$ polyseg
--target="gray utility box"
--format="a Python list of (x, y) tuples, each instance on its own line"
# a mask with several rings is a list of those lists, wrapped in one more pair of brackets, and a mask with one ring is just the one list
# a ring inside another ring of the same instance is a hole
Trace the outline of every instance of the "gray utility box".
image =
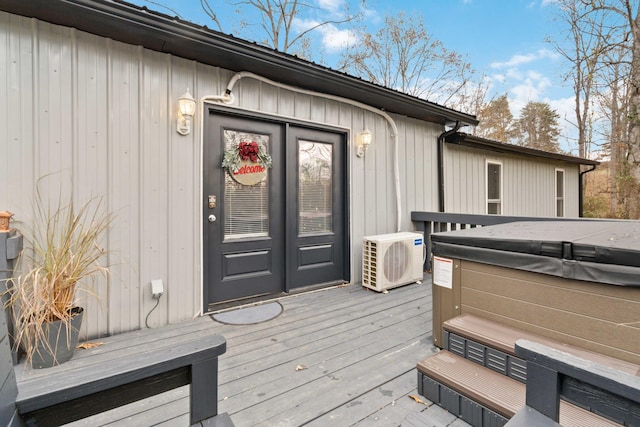
[(17, 260), (23, 247), (23, 236), (14, 229), (10, 229), (5, 231), (0, 231), (0, 292), (4, 292), (6, 289), (6, 279), (11, 277)]
[[(23, 237), (16, 229), (0, 230), (0, 295), (4, 294), (7, 287), (7, 281), (13, 274), (16, 262), (23, 248)], [(0, 343), (7, 331), (12, 329), (11, 317), (9, 312), (5, 311), (0, 317)], [(4, 295), (0, 301), (1, 307), (3, 307), (8, 296)], [(12, 354), (14, 364), (16, 361), (16, 355)]]

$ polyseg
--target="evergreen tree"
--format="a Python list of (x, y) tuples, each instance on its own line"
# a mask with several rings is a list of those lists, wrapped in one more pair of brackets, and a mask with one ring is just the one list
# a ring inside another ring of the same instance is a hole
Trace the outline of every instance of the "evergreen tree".
[(539, 102), (529, 102), (523, 109), (519, 118), (516, 122), (516, 128), (518, 132), (518, 143), (527, 147), (552, 152), (560, 152), (559, 148), (558, 139), (560, 133), (558, 121), (559, 117), (558, 113), (551, 108), (547, 103)]

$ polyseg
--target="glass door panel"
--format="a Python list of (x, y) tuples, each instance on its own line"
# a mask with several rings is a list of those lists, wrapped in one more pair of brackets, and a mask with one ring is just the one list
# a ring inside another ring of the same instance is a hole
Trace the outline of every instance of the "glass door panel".
[[(245, 169), (241, 167), (235, 177), (230, 173), (225, 173), (224, 194), (225, 213), (224, 240), (235, 239), (265, 237), (269, 235), (269, 180), (268, 173), (257, 183), (250, 185), (240, 177)], [(263, 147), (265, 152), (269, 152), (269, 136), (259, 134), (225, 130), (224, 134), (225, 144), (225, 151), (233, 149), (243, 142), (256, 142)]]
[(333, 158), (333, 144), (298, 140), (299, 173), (298, 216), (298, 226), (299, 234), (303, 235), (333, 232), (332, 194)]

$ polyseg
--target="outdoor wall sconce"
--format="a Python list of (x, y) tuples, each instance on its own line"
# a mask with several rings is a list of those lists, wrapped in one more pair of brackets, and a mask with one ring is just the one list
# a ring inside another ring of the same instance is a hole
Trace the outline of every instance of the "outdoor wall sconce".
[(357, 151), (356, 153), (357, 157), (363, 157), (372, 141), (372, 134), (367, 128), (358, 134), (357, 141)]
[(191, 130), (191, 122), (196, 110), (196, 101), (187, 88), (187, 91), (181, 95), (178, 99), (179, 112), (177, 122), (177, 132), (182, 135), (188, 135)]

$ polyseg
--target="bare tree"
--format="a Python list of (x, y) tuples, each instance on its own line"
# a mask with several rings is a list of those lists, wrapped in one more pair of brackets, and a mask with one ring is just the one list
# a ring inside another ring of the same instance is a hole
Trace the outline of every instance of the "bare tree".
[[(218, 18), (217, 14), (215, 10), (211, 5), (208, 0), (200, 0), (200, 2), (204, 12), (207, 14), (216, 25), (216, 29), (221, 32), (223, 31), (222, 25), (221, 24)], [(149, 1), (151, 0), (146, 0)]]
[[(491, 84), (490, 79), (485, 75), (483, 75), (478, 78), (473, 80), (469, 79), (463, 88), (456, 93), (448, 102), (448, 107), (460, 111), (477, 116), (480, 115), (482, 110), (487, 103), (487, 97)], [(474, 127), (473, 134), (477, 136), (477, 127)]]
[[(621, 86), (615, 87), (617, 94), (626, 94), (628, 107), (626, 118), (622, 121), (628, 129), (626, 133), (629, 137), (622, 140), (611, 140), (611, 149), (616, 148), (616, 144), (625, 144), (625, 150), (615, 150), (616, 162), (613, 166), (621, 198), (623, 209), (629, 216), (635, 218), (640, 217), (640, 207), (638, 207), (638, 194), (635, 190), (640, 182), (640, 13), (640, 5), (638, 0), (579, 0), (590, 15), (598, 17), (591, 20), (601, 19), (611, 28), (617, 31), (608, 31), (605, 47), (611, 51), (616, 50), (616, 60), (611, 55), (602, 63), (610, 69), (609, 75), (616, 75), (616, 82), (625, 80), (628, 87), (621, 91)], [(622, 123), (612, 123), (611, 138), (620, 137), (620, 127)], [(620, 75), (624, 70), (619, 67), (628, 63), (628, 72), (626, 76)], [(626, 200), (628, 195), (633, 200)], [(609, 85), (607, 89), (615, 89)], [(612, 120), (616, 119), (612, 113)]]
[(514, 126), (514, 120), (506, 93), (488, 102), (479, 112), (479, 116), (480, 124), (477, 128), (477, 135), (482, 137), (504, 142), (508, 142), (516, 137), (516, 130)]
[(377, 84), (398, 90), (417, 97), (426, 98), (446, 105), (464, 88), (473, 72), (470, 65), (458, 53), (446, 49), (442, 43), (427, 32), (423, 25), (421, 16), (416, 14), (409, 16), (403, 12), (385, 18), (385, 24), (374, 35), (363, 29), (358, 30), (358, 42), (346, 50), (341, 59), (338, 68)]
[[(594, 141), (588, 136), (601, 133), (606, 139), (602, 145), (607, 149), (610, 162), (611, 215), (636, 218), (640, 217), (640, 198), (637, 191), (640, 181), (640, 0), (559, 0), (560, 14), (568, 25), (571, 43), (557, 44), (558, 50), (571, 64), (571, 75), (576, 95), (576, 123), (579, 133), (578, 144), (581, 155), (588, 155), (590, 146)], [(610, 121), (607, 127), (593, 125), (599, 119), (591, 114), (593, 105), (599, 105), (603, 119)]]
[(572, 80), (575, 99), (575, 124), (578, 134), (577, 142), (579, 156), (585, 158), (589, 155), (591, 142), (588, 137), (591, 133), (589, 128), (593, 93), (596, 89), (598, 69), (601, 65), (602, 56), (608, 47), (606, 41), (612, 28), (605, 30), (604, 15), (589, 14), (590, 7), (574, 0), (560, 0), (558, 4), (560, 21), (567, 27), (566, 38), (562, 40), (551, 40), (556, 49), (571, 66), (570, 70), (565, 76), (565, 80)]
[[(302, 22), (301, 16), (307, 16), (314, 12), (321, 12), (321, 8), (309, 2), (297, 0), (225, 0), (232, 6), (239, 17), (259, 15), (259, 22), (255, 23), (243, 18), (239, 21), (240, 25), (239, 29), (241, 36), (280, 51), (299, 55), (308, 58), (312, 55), (309, 36), (313, 32), (329, 26), (336, 26), (357, 20), (361, 16), (357, 13), (351, 13), (348, 8), (341, 10), (339, 15), (316, 21)], [(220, 21), (212, 0), (200, 0), (203, 10), (216, 25), (219, 31), (225, 31)], [(361, 0), (363, 6), (366, 0)]]
[(608, 189), (609, 201), (609, 217), (625, 217), (628, 211), (625, 207), (631, 203), (626, 198), (634, 196), (627, 188), (630, 181), (626, 176), (629, 168), (626, 164), (625, 155), (628, 145), (630, 128), (628, 124), (629, 98), (627, 92), (630, 87), (628, 82), (630, 63), (624, 60), (628, 53), (628, 49), (619, 46), (614, 49), (610, 49), (603, 55), (602, 60), (607, 66), (602, 68), (599, 72), (599, 90), (595, 92), (596, 104), (599, 108), (600, 114), (609, 126), (603, 130), (606, 141), (603, 146), (608, 158), (609, 185)]

